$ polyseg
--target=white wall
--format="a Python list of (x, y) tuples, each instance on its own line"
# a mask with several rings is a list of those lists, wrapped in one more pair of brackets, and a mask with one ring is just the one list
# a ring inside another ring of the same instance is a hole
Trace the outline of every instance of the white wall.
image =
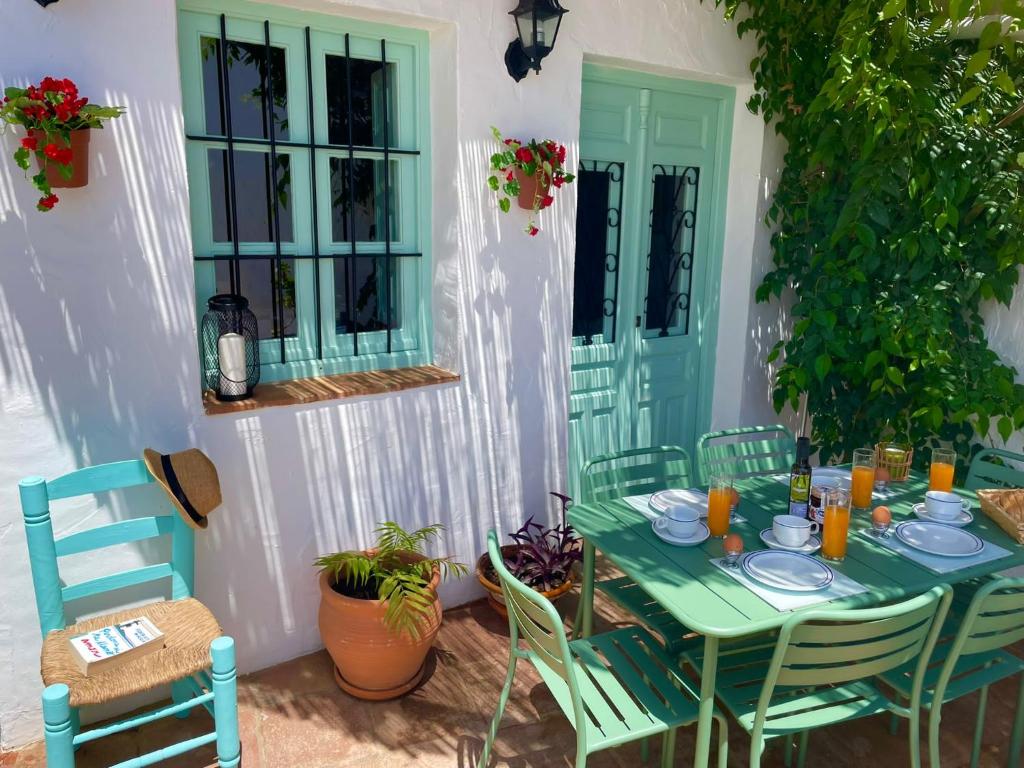
[[(0, 82), (20, 85), (46, 75), (71, 76), (94, 101), (127, 105), (128, 114), (94, 137), (89, 187), (65, 191), (56, 212), (36, 214), (33, 190), (8, 159), (17, 139), (0, 136), (0, 568), (0, 745), (13, 746), (40, 737), (37, 623), (16, 490), (17, 479), (30, 473), (53, 477), (80, 466), (138, 456), (146, 445), (169, 451), (196, 444), (219, 466), (225, 502), (198, 541), (197, 592), (237, 639), (243, 672), (278, 662), (319, 647), (313, 558), (321, 552), (366, 545), (375, 522), (388, 517), (410, 527), (440, 520), (449, 526), (444, 548), (471, 563), (491, 526), (515, 527), (526, 513), (546, 508), (546, 491), (563, 487), (575, 200), (572, 187), (543, 218), (543, 233), (534, 240), (521, 235), (522, 215), (500, 217), (484, 183), (492, 123), (509, 134), (549, 136), (577, 146), (581, 67), (584, 55), (647, 69), (738, 84), (714, 414), (716, 427), (736, 424), (750, 398), (765, 398), (750, 356), (766, 342), (750, 335), (752, 274), (763, 272), (764, 239), (757, 234), (769, 164), (762, 162), (763, 125), (745, 110), (751, 52), (709, 2), (690, 0), (571, 1), (559, 43), (542, 72), (515, 85), (503, 69), (502, 54), (513, 33), (509, 0), (364, 0), (357, 4), (319, 0), (284, 4), (429, 28), (432, 36), (435, 348), (438, 362), (463, 374), (459, 384), (370, 398), (215, 417), (204, 416), (198, 390), (193, 284), (173, 0), (65, 0), (45, 10), (29, 0), (0, 0)], [(54, 508), (58, 533), (127, 515), (124, 506), (102, 500)], [(126, 567), (150, 552), (126, 546), (104, 561), (102, 569)], [(450, 605), (477, 595), (469, 580), (447, 586), (442, 597)]]

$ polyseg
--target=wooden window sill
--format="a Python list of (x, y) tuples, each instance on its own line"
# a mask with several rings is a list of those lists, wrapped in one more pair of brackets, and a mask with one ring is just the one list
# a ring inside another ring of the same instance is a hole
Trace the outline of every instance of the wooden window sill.
[(401, 391), (422, 387), (456, 382), (460, 380), (460, 375), (432, 365), (396, 369), (351, 373), (260, 384), (255, 388), (254, 396), (247, 400), (232, 402), (218, 401), (210, 390), (204, 393), (204, 408), (207, 415), (230, 414), (272, 407), (311, 403)]

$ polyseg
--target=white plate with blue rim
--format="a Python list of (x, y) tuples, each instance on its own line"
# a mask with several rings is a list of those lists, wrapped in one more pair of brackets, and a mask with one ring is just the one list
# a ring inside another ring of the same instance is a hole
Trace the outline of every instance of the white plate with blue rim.
[(707, 495), (699, 491), (688, 489), (668, 489), (653, 493), (648, 503), (651, 509), (659, 514), (665, 514), (669, 508), (680, 505), (694, 508), (700, 511), (702, 517), (706, 517), (708, 501)]
[(951, 557), (968, 557), (979, 554), (984, 548), (984, 541), (972, 533), (957, 527), (931, 521), (915, 520), (901, 523), (896, 526), (895, 535), (904, 543), (913, 548), (928, 554)]
[(796, 592), (811, 592), (826, 589), (834, 579), (834, 572), (826, 564), (804, 554), (794, 552), (769, 549), (748, 553), (741, 561), (741, 568), (747, 576), (765, 586), (775, 589)]
[(921, 520), (957, 527), (963, 527), (973, 522), (974, 518), (973, 514), (965, 509), (955, 517), (951, 519), (934, 517), (928, 511), (924, 503), (913, 504), (912, 511)]

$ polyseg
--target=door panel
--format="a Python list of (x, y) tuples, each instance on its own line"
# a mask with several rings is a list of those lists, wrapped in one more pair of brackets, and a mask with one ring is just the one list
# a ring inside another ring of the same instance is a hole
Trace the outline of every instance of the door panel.
[(578, 493), (578, 472), (587, 459), (603, 453), (661, 444), (680, 445), (692, 454), (701, 423), (701, 345), (710, 337), (703, 326), (709, 318), (706, 286), (711, 268), (717, 281), (716, 228), (722, 225), (721, 167), (722, 116), (730, 89), (642, 75), (587, 76), (598, 70), (585, 67), (582, 101), (569, 432), (569, 493)]

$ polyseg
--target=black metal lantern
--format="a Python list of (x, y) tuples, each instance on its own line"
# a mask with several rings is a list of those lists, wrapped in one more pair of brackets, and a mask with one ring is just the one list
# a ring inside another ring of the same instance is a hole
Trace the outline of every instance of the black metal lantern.
[(518, 34), (518, 38), (508, 45), (505, 55), (505, 62), (509, 73), (517, 82), (523, 79), (531, 68), (539, 73), (541, 69), (541, 60), (553, 50), (562, 18), (567, 10), (561, 7), (558, 0), (519, 0), (519, 6), (509, 13), (515, 18)]
[(212, 390), (219, 401), (237, 401), (251, 397), (260, 375), (259, 338), (256, 317), (249, 308), (249, 302), (245, 297), (235, 294), (219, 294), (209, 298), (208, 307), (201, 324), (205, 384), (207, 389)]

